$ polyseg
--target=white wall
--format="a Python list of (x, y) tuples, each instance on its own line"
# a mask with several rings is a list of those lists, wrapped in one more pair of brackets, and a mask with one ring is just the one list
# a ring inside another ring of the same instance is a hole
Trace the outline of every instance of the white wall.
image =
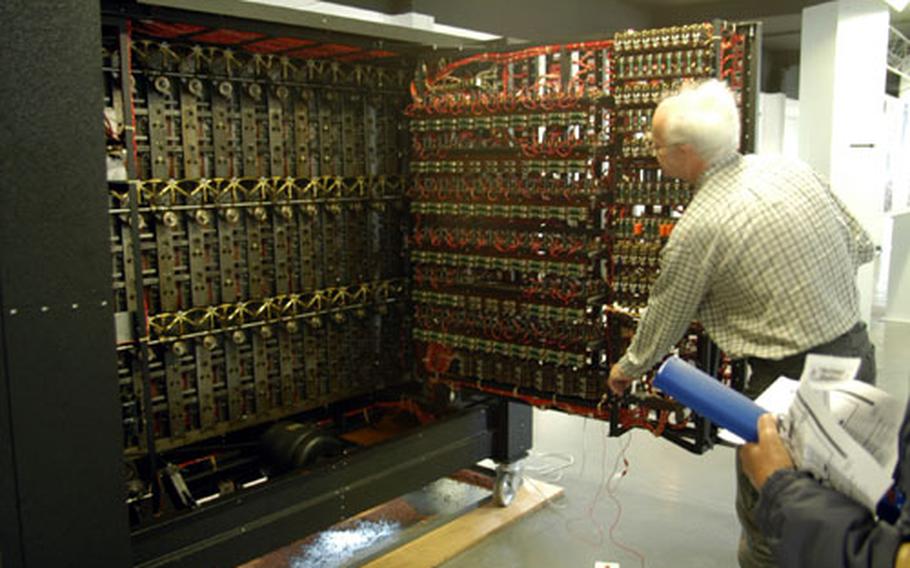
[(784, 136), (785, 118), (785, 95), (781, 93), (760, 93), (758, 103), (758, 119), (757, 154), (782, 154)]
[[(880, 270), (876, 284), (876, 303), (885, 305), (886, 320), (910, 322), (910, 233), (907, 222), (908, 215), (899, 213), (910, 211), (910, 139), (910, 91), (901, 98), (886, 97), (886, 120), (888, 135), (886, 154), (886, 166), (887, 186), (891, 198), (886, 201), (887, 211), (881, 257)], [(898, 215), (892, 220), (891, 214)]]
[[(865, 227), (877, 244), (881, 244), (884, 221), (884, 146), (886, 142), (883, 110), (889, 14), (885, 5), (877, 0), (839, 0), (804, 9), (801, 35), (799, 156), (831, 180), (832, 189)], [(870, 320), (874, 291), (872, 263), (860, 268), (858, 276), (861, 314), (866, 321)]]
[(887, 96), (885, 102), (886, 126), (887, 130), (886, 167), (887, 182), (891, 190), (890, 210), (899, 210), (910, 208), (910, 88), (900, 99)]
[(788, 156), (799, 157), (799, 130), (800, 104), (798, 100), (787, 98), (785, 102), (784, 132), (783, 149), (782, 153)]
[(798, 157), (799, 122), (799, 102), (793, 99), (788, 98), (782, 93), (760, 93), (759, 100), (757, 153), (781, 154), (789, 156)]

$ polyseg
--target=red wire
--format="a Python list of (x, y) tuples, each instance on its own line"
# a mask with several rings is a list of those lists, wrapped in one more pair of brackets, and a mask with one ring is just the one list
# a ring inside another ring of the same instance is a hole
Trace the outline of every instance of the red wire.
[[(132, 95), (128, 96), (132, 134), (132, 150), (136, 171), (132, 173), (137, 176), (137, 178), (141, 177), (138, 170), (140, 164), (139, 160), (138, 145), (136, 134), (137, 122), (135, 106)], [(132, 61), (131, 57), (132, 51), (132, 21), (127, 19), (126, 26), (126, 54), (121, 54), (126, 60), (128, 80), (132, 73)], [(144, 331), (145, 335), (150, 335), (149, 310), (149, 292), (146, 288), (143, 292), (143, 297)], [(138, 263), (142, 259), (136, 259)]]
[(617, 514), (608, 532), (610, 540), (614, 545), (638, 558), (642, 568), (644, 568), (646, 563), (644, 556), (636, 549), (622, 543), (615, 538), (614, 531), (621, 521), (623, 509), (619, 500), (616, 496), (616, 489), (623, 478), (627, 475), (630, 464), (626, 456), (626, 451), (631, 442), (631, 436), (629, 436), (614, 464), (609, 480), (617, 478), (617, 470), (621, 461), (623, 465), (623, 469), (618, 478), (616, 486), (611, 487), (609, 481), (607, 483), (607, 494), (617, 507)]
[(217, 454), (208, 454), (208, 455), (201, 457), (188, 460), (177, 464), (178, 469), (183, 469), (192, 465), (209, 461), (213, 463), (213, 467), (217, 467), (216, 462)]

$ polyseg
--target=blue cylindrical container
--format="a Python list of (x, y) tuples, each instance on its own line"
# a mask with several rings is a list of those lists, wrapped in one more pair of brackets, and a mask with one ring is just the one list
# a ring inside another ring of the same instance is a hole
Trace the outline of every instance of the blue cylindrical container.
[(767, 411), (742, 394), (725, 386), (714, 378), (679, 358), (674, 356), (664, 362), (657, 373), (653, 384), (686, 406), (722, 427), (727, 429), (749, 442), (758, 442), (757, 428), (758, 418)]

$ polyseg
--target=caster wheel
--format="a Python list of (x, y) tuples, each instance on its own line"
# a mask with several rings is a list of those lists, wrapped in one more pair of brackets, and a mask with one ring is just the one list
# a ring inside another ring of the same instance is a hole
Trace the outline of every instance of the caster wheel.
[(507, 507), (512, 503), (516, 495), (522, 484), (523, 479), (520, 471), (510, 466), (498, 466), (496, 479), (494, 483), (492, 499), (494, 503), (500, 507)]

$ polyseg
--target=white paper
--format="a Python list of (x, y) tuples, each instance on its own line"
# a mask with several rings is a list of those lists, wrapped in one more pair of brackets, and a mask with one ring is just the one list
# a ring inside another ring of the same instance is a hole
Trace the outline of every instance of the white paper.
[(854, 379), (859, 369), (861, 362), (860, 358), (853, 358), (814, 354), (807, 354), (800, 381), (812, 381), (818, 383), (835, 383)]
[(897, 459), (897, 439), (902, 413), (901, 405), (890, 395), (867, 384), (852, 380), (859, 367), (859, 360), (824, 356), (809, 355), (795, 399), (783, 423), (782, 436), (798, 469), (810, 472), (822, 482), (862, 503), (874, 512), (880, 499), (892, 484), (892, 475)]
[(902, 405), (894, 397), (883, 391), (865, 383), (855, 381), (840, 385), (825, 386), (818, 389), (827, 393), (829, 410), (836, 417), (838, 424), (884, 468), (892, 472), (896, 466), (898, 457), (897, 450)]

